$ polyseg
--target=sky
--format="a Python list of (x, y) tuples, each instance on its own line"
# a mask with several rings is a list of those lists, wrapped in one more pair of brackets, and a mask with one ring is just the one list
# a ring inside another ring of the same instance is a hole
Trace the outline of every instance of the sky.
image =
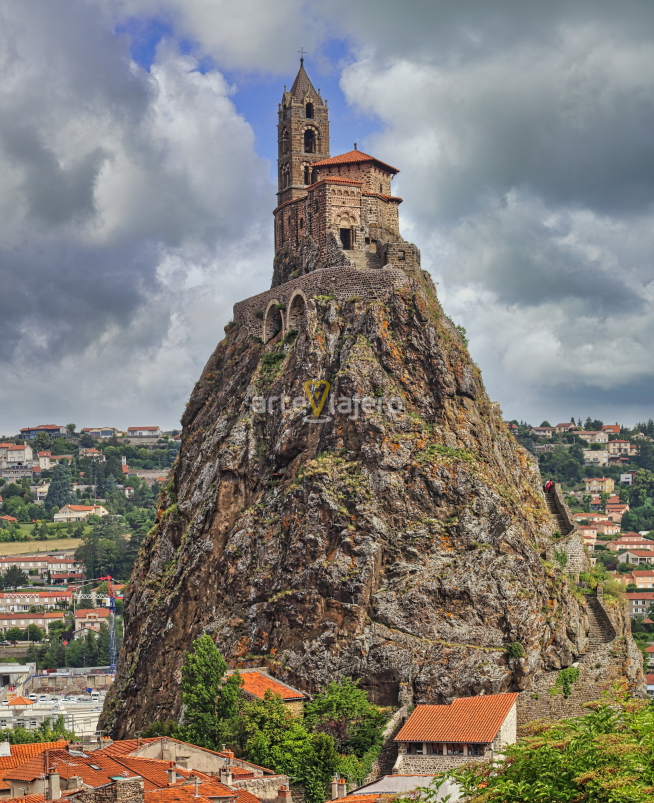
[(272, 273), (277, 104), (297, 73), (299, 48), (307, 51), (305, 67), (330, 106), (332, 155), (358, 147), (400, 168), (393, 190), (405, 200), (400, 208), (403, 237), (417, 244), (447, 313), (468, 331), (471, 353), (506, 418), (551, 423), (587, 416), (630, 425), (654, 415), (654, 4), (649, 0), (465, 0), (75, 0), (0, 0), (0, 434), (43, 423), (175, 428), (195, 382), (231, 317), (233, 303), (268, 288)]

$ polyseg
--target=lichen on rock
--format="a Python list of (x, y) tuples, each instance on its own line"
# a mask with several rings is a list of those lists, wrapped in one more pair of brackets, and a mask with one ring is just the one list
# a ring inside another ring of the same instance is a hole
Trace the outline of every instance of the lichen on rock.
[[(498, 406), (490, 401), (458, 331), (442, 310), (430, 278), (421, 272), (386, 300), (316, 297), (308, 304), (304, 323), (295, 336), (258, 343), (244, 326), (232, 325), (207, 364), (184, 413), (181, 452), (161, 500), (157, 524), (144, 543), (125, 602), (125, 638), (116, 680), (103, 715), (103, 725), (117, 738), (133, 733), (154, 720), (176, 717), (180, 711), (179, 673), (184, 651), (203, 632), (211, 633), (226, 659), (236, 666), (266, 663), (277, 676), (311, 692), (338, 676), (357, 676), (376, 702), (396, 705), (400, 688), (416, 702), (445, 702), (456, 696), (529, 689), (540, 677), (570, 665), (587, 650), (588, 617), (565, 572), (546, 559), (553, 540), (553, 525), (543, 500), (537, 463), (508, 433)], [(358, 414), (342, 412), (336, 402), (327, 422), (317, 423), (290, 402), (302, 396), (308, 379), (329, 380), (331, 399), (357, 399)], [(506, 647), (517, 642), (525, 649), (523, 658), (511, 658)], [(643, 678), (633, 666), (628, 681), (637, 686)]]

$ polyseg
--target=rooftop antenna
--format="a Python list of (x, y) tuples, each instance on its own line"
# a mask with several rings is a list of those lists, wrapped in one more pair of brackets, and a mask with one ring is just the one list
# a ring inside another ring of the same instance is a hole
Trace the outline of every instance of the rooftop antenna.
[(194, 797), (199, 797), (198, 786), (199, 788), (199, 779), (197, 775), (194, 777), (195, 783), (195, 792)]
[(304, 61), (304, 56), (306, 53), (302, 47), (298, 52), (299, 53), (301, 57), (300, 60), (301, 66), (303, 65)]

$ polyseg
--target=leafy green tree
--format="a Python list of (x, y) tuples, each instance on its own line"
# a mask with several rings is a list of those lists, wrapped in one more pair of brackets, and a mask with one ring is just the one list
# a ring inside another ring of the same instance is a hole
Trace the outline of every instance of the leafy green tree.
[(73, 435), (74, 434), (76, 429), (76, 425), (74, 423), (70, 423), (66, 425), (66, 429), (69, 435)]
[(217, 717), (216, 707), (222, 679), (228, 667), (209, 634), (204, 634), (193, 642), (191, 652), (185, 652), (181, 683), (182, 699), (185, 706), (186, 736), (191, 743), (210, 748), (217, 747), (216, 731)]
[(45, 633), (38, 625), (34, 624), (30, 624), (25, 631), (25, 637), (29, 639), (30, 641), (39, 642), (45, 637)]
[(13, 627), (6, 630), (5, 637), (8, 641), (15, 642), (23, 640), (24, 637), (23, 632), (19, 627)]
[(29, 577), (24, 571), (17, 566), (14, 565), (9, 568), (5, 574), (6, 587), (11, 587), (15, 588), (29, 584)]
[[(540, 721), (528, 726), (532, 735), (505, 749), (503, 761), (496, 763), (492, 769), (486, 764), (472, 764), (447, 774), (445, 778), (453, 779), (461, 785), (462, 795), (468, 803), (524, 803), (528, 801), (590, 803), (651, 803), (654, 791), (654, 745), (651, 736), (654, 731), (654, 708), (641, 701), (608, 701), (595, 704), (587, 716), (548, 723)], [(440, 779), (436, 779), (425, 798), (429, 803), (435, 802)]]
[(99, 666), (108, 666), (110, 662), (110, 639), (108, 626), (105, 622), (101, 622), (100, 628), (97, 639), (97, 658)]
[(75, 496), (72, 490), (72, 482), (70, 470), (67, 465), (59, 464), (54, 468), (47, 495), (44, 501), (44, 506), (47, 511), (51, 511), (55, 507), (60, 509), (65, 505), (75, 503)]

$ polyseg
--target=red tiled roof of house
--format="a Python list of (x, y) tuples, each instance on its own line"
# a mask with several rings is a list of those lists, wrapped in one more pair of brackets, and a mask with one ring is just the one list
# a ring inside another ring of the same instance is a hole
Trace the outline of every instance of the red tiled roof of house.
[(654, 561), (654, 552), (647, 550), (629, 549), (625, 552), (640, 557), (645, 557), (650, 558)]
[(118, 756), (127, 755), (138, 749), (141, 746), (159, 741), (160, 737), (150, 737), (139, 740), (135, 739), (116, 740), (99, 751), (94, 752), (100, 753), (111, 756)]
[(75, 619), (86, 618), (90, 614), (94, 614), (100, 617), (107, 618), (110, 614), (110, 610), (106, 608), (95, 608), (93, 609), (80, 609), (76, 611), (75, 615)]
[(35, 701), (29, 699), (21, 696), (17, 696), (8, 701), (8, 706), (27, 705), (32, 705)]
[(654, 576), (654, 570), (632, 570), (631, 573), (634, 577), (650, 577)]
[(628, 592), (625, 594), (625, 598), (634, 600), (639, 599), (654, 599), (654, 592), (643, 591), (639, 592)]
[(450, 705), (418, 705), (396, 737), (395, 741), (453, 742), (491, 743), (495, 737), (499, 729), (518, 697), (518, 693), (507, 693), (455, 699)]
[(71, 504), (66, 506), (71, 510), (78, 512), (89, 511), (87, 510), (92, 510), (96, 507), (99, 507), (99, 505), (94, 505), (90, 506), (84, 505), (75, 505)]
[(374, 162), (395, 173), (399, 173), (399, 170), (359, 150), (355, 150), (316, 162), (312, 163), (311, 167), (316, 167), (327, 166), (337, 164), (350, 164), (368, 162)]
[(654, 684), (654, 674), (646, 674), (645, 676), (647, 684), (650, 685)]
[(3, 798), (3, 803), (45, 803), (45, 796), (42, 794), (33, 794), (27, 796), (8, 798)]
[(128, 431), (139, 431), (152, 430), (156, 431), (160, 428), (157, 426), (143, 426), (139, 427), (128, 427)]
[(654, 645), (651, 645), (645, 648), (645, 652), (650, 653), (648, 654), (654, 653)]
[(62, 740), (61, 741), (42, 743), (18, 744), (10, 746), (11, 755), (0, 757), (0, 770), (11, 769), (19, 766), (46, 750), (61, 749), (65, 748), (69, 742)]
[[(153, 791), (146, 791), (145, 798), (145, 803), (208, 803), (213, 798), (219, 797), (223, 798), (230, 797), (236, 801), (238, 795), (237, 791), (214, 780), (198, 784), (198, 797), (195, 797), (195, 784), (174, 785), (167, 788)], [(256, 797), (251, 796), (254, 801), (260, 802)]]
[(278, 682), (269, 676), (258, 672), (242, 672), (241, 676), (243, 680), (243, 690), (248, 693), (263, 699), (267, 690), (279, 695), (285, 700), (300, 700), (305, 699), (305, 695), (301, 691), (292, 689)]
[(7, 515), (2, 515), (4, 516), (0, 516), (0, 520), (3, 520), (11, 523), (12, 522), (18, 522), (17, 518)]

